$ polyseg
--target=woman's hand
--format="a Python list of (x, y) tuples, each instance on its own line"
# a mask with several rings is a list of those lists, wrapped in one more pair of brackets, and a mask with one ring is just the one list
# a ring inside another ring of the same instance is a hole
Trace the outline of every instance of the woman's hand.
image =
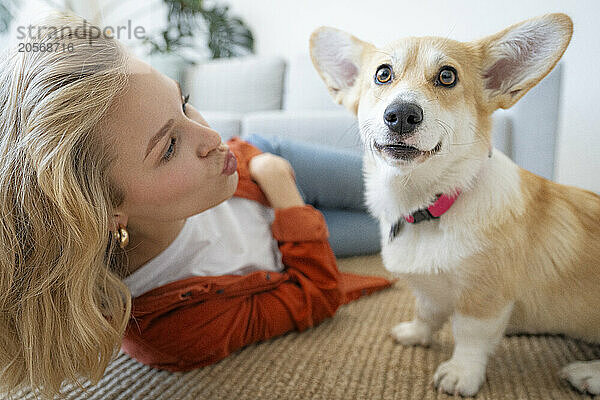
[(273, 208), (284, 208), (305, 205), (296, 185), (294, 172), (289, 162), (285, 159), (270, 153), (262, 153), (250, 159), (249, 166), (249, 171), (252, 178), (259, 186), (267, 198)]

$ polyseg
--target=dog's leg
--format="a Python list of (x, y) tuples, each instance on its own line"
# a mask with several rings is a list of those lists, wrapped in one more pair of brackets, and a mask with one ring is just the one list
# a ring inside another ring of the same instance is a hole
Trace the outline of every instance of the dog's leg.
[(600, 394), (600, 360), (593, 360), (595, 361), (579, 362), (574, 362), (567, 365), (561, 370), (560, 375), (563, 378), (568, 380), (575, 388), (584, 393), (586, 392), (595, 395)]
[(433, 334), (440, 329), (450, 314), (452, 309), (450, 304), (437, 301), (417, 290), (413, 290), (415, 297), (415, 317), (412, 321), (400, 323), (392, 328), (391, 335), (394, 340), (404, 345), (419, 345), (428, 346), (431, 342)]
[(475, 318), (457, 313), (453, 317), (453, 331), (455, 342), (454, 352), (451, 359), (441, 364), (434, 375), (434, 384), (438, 389), (450, 394), (459, 394), (465, 396), (474, 396), (479, 390), (485, 379), (486, 368), (488, 359), (501, 339), (510, 317), (512, 309), (512, 303), (502, 309), (496, 317), (483, 319)]

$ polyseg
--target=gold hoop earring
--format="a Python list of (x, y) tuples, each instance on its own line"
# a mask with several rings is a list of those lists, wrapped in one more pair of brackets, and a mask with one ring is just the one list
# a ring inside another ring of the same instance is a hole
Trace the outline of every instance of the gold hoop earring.
[(121, 249), (123, 249), (128, 245), (129, 241), (129, 235), (127, 230), (123, 227), (119, 227), (117, 231), (115, 232), (115, 236), (117, 240)]

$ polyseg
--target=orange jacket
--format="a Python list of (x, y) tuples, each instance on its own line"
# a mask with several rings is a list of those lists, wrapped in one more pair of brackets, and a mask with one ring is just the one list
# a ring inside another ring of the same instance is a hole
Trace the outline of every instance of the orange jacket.
[[(184, 371), (215, 363), (248, 344), (271, 338), (292, 330), (302, 331), (315, 325), (334, 314), (339, 306), (366, 294), (390, 286), (391, 282), (383, 278), (362, 276), (338, 272), (335, 258), (327, 239), (329, 234), (322, 214), (311, 205), (275, 210), (275, 217), (271, 227), (273, 236), (278, 242), (285, 270), (281, 272), (256, 271), (247, 275), (199, 276), (170, 283), (154, 289), (133, 299), (132, 315), (123, 340), (122, 349), (140, 362), (158, 368), (173, 371)], [(262, 152), (247, 142), (235, 137), (227, 143), (238, 159), (239, 182), (235, 195), (257, 201), (268, 206), (268, 202), (258, 185), (251, 180), (248, 168), (249, 159)]]

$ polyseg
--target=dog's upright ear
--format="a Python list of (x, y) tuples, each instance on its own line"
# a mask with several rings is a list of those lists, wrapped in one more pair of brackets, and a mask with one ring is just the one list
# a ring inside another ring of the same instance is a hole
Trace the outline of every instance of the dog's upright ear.
[(492, 109), (511, 107), (529, 90), (549, 73), (561, 57), (569, 44), (573, 30), (573, 25), (571, 20), (566, 14), (549, 14), (518, 23), (498, 33), (474, 42), (481, 52), (482, 58), (481, 74), (483, 81), (483, 88)]
[(357, 114), (358, 101), (360, 93), (360, 89), (358, 84), (363, 57), (366, 50), (373, 47), (371, 44), (364, 42), (349, 34), (334, 28), (322, 27), (314, 31), (310, 38), (310, 50), (312, 62), (327, 86), (331, 95), (337, 103), (342, 104), (353, 113)]

